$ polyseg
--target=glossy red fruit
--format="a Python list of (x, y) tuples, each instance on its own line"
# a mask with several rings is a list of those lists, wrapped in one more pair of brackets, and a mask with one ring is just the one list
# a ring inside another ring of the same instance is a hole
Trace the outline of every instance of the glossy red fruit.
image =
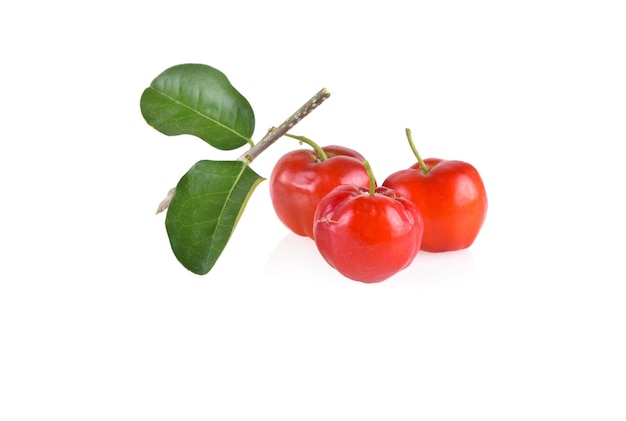
[(392, 174), (383, 182), (384, 186), (394, 189), (417, 205), (421, 212), (424, 222), (424, 233), (420, 248), (425, 251), (438, 252), (460, 250), (472, 245), (483, 225), (487, 213), (488, 203), (485, 187), (479, 172), (470, 164), (462, 161), (431, 158), (423, 160), (426, 169), (418, 162), (409, 168)]
[(418, 208), (410, 201), (402, 197), (394, 190), (384, 187), (377, 187), (373, 192), (366, 187), (344, 185), (334, 189), (321, 200), (315, 214), (315, 224), (314, 229), (316, 246), (325, 260), (339, 272), (350, 279), (367, 283), (379, 282), (387, 279), (410, 265), (418, 253), (423, 232), (423, 222)]
[(279, 159), (273, 169), (270, 179), (270, 196), (276, 214), (285, 226), (298, 235), (313, 238), (313, 228), (314, 214), (320, 200), (335, 187), (344, 184), (351, 184), (369, 187), (369, 177), (363, 165), (364, 157), (356, 151), (346, 147), (331, 145), (322, 148), (328, 159), (322, 160), (319, 153), (312, 149), (295, 150), (287, 153)]

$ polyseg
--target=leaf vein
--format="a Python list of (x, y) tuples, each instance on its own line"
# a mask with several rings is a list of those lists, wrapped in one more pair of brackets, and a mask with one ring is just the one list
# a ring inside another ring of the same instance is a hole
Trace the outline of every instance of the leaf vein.
[[(250, 140), (245, 136), (233, 129), (223, 124), (218, 120), (200, 111), (169, 95), (164, 92), (152, 87), (156, 93), (160, 94), (165, 98), (173, 102), (182, 108), (187, 109), (190, 113), (195, 114), (213, 123), (214, 126), (218, 126), (232, 133), (243, 140), (248, 141)], [(168, 106), (163, 106), (163, 108), (168, 108)], [(192, 116), (189, 117), (192, 118)]]

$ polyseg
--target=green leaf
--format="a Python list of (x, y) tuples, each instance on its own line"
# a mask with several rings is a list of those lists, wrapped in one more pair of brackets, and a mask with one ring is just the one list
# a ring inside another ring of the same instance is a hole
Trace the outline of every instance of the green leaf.
[(210, 66), (201, 64), (181, 64), (167, 69), (153, 80), (151, 84), (142, 94), (140, 104), (142, 114), (147, 123), (159, 131), (170, 136), (184, 134), (197, 136), (216, 148), (223, 150), (232, 150), (252, 142), (251, 137), (254, 131), (255, 120), (253, 111), (249, 103), (232, 85), (222, 72)]
[(182, 177), (177, 186), (168, 210), (165, 223), (173, 252), (182, 265), (196, 274), (203, 275), (210, 271), (226, 246), (245, 207), (250, 196), (258, 184), (264, 180), (242, 161), (213, 161), (203, 160), (198, 162)]

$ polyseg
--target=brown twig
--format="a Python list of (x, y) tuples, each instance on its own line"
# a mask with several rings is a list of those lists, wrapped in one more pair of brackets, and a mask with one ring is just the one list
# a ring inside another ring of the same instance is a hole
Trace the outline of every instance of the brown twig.
[[(243, 161), (249, 164), (272, 144), (286, 133), (330, 96), (330, 92), (324, 87), (310, 99), (301, 107), (280, 125), (276, 127), (271, 128), (265, 136), (259, 142), (237, 159)], [(166, 197), (159, 205), (156, 213), (158, 214), (167, 209), (175, 192), (175, 188), (171, 188)]]

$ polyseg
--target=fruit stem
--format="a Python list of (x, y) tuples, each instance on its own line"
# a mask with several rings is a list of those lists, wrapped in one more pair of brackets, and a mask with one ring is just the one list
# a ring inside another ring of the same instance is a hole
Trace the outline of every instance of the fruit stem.
[(271, 128), (265, 136), (254, 146), (237, 159), (249, 164), (268, 147), (285, 134), (319, 105), (330, 96), (330, 92), (326, 88), (322, 88), (319, 92), (315, 94), (315, 95), (279, 126)]
[(299, 140), (301, 143), (305, 143), (313, 148), (317, 154), (320, 161), (324, 161), (328, 159), (328, 158), (324, 150), (316, 143), (312, 140), (304, 136), (294, 135), (286, 132), (284, 136)]
[(363, 164), (369, 177), (369, 185), (370, 183), (369, 193), (372, 197), (375, 193), (376, 187), (376, 183), (374, 175), (371, 166), (367, 160), (363, 161)]
[(424, 174), (428, 174), (429, 170), (416, 148), (412, 139), (411, 131), (408, 127), (404, 130), (406, 131), (406, 135), (412, 150), (417, 159), (421, 169)]

